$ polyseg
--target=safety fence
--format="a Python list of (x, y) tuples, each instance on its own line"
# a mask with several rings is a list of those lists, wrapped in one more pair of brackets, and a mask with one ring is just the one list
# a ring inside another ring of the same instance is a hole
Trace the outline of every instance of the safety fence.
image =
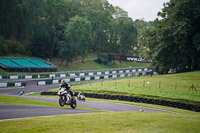
[(13, 86), (17, 87), (26, 86), (26, 82), (7, 82), (9, 83), (5, 82), (7, 83), (0, 83), (0, 87), (6, 87)]
[[(109, 71), (102, 73), (98, 72), (94, 75), (93, 73), (88, 73), (88, 75), (82, 75), (76, 76), (75, 74), (72, 76), (66, 78), (62, 78), (67, 82), (82, 81), (98, 80), (103, 79), (103, 80), (108, 79), (124, 78), (127, 77), (137, 77), (143, 75), (148, 75), (152, 73), (147, 69), (146, 71), (132, 72), (134, 71), (125, 71), (125, 73), (123, 73), (119, 71), (119, 73), (114, 72), (114, 70), (110, 75)], [(59, 82), (63, 79), (52, 79), (50, 80), (38, 81), (38, 85), (43, 85), (52, 84), (61, 83)]]
[[(153, 74), (153, 68), (149, 68), (151, 67), (147, 68), (137, 68), (119, 69), (108, 69), (92, 71), (72, 71), (56, 73), (41, 75), (0, 75), (0, 79), (10, 79), (14, 80), (21, 79), (26, 79), (30, 80), (35, 79), (41, 80), (36, 84), (40, 85), (55, 84), (60, 82), (62, 78), (63, 80), (64, 78), (67, 82), (80, 81), (87, 81), (92, 80), (107, 79), (111, 78), (113, 79), (117, 78), (130, 77), (136, 77), (142, 75), (146, 75)], [(20, 81), (11, 81), (8, 83), (4, 82), (6, 83), (1, 82), (0, 85), (0, 87), (13, 86), (15, 86), (15, 83), (17, 83)], [(22, 86), (25, 84), (21, 84)], [(22, 82), (27, 82), (25, 81), (24, 81)], [(44, 81), (41, 81), (42, 80)]]
[(94, 70), (80, 71), (74, 71), (58, 72), (50, 74), (31, 75), (24, 75), (22, 74), (18, 75), (14, 75), (0, 74), (0, 80), (3, 79), (14, 79), (12, 80), (19, 79), (33, 79), (50, 78), (61, 78), (68, 77), (85, 76), (100, 75), (117, 74), (127, 73), (132, 72), (130, 73), (136, 72), (140, 73), (145, 72), (152, 72), (153, 70), (153, 68), (149, 67), (147, 68), (131, 68), (111, 69)]

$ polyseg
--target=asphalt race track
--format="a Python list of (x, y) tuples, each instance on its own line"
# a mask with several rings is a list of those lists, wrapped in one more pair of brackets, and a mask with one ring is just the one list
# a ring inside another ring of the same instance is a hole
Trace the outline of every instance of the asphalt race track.
[[(156, 109), (150, 108), (139, 106), (125, 104), (113, 103), (108, 102), (92, 101), (79, 101), (77, 100), (78, 107), (79, 106), (83, 107), (99, 109), (105, 111), (110, 111), (114, 112), (123, 111), (141, 111), (139, 110), (147, 111), (151, 111), (158, 112), (156, 111), (169, 112), (167, 111)], [(23, 98), (27, 98), (31, 99), (44, 101), (58, 103), (58, 98), (47, 97), (31, 96), (22, 96)]]
[(20, 118), (34, 117), (43, 116), (49, 116), (63, 114), (76, 114), (85, 113), (89, 113), (98, 112), (96, 111), (86, 110), (74, 109), (64, 108), (48, 107), (42, 106), (24, 105), (20, 105), (4, 104), (0, 104), (0, 120), (4, 120)]
[[(59, 107), (61, 108), (53, 107), (36, 106), (28, 105), (18, 105), (0, 104), (0, 120), (14, 119), (19, 118), (33, 117), (44, 116), (48, 116), (62, 114), (72, 114), (89, 113), (100, 112), (98, 111), (85, 110), (77, 109), (65, 108)], [(150, 108), (138, 106), (124, 104), (114, 103), (95, 101), (87, 101), (87, 97), (85, 101), (77, 101), (78, 106), (92, 108), (99, 109), (105, 111), (117, 112), (120, 111), (151, 111), (158, 112), (156, 111), (163, 112), (171, 112), (169, 111), (162, 110)], [(25, 91), (25, 95), (26, 93), (37, 92), (46, 91), (50, 89), (57, 88), (59, 88), (59, 85), (52, 85), (38, 86), (32, 81), (24, 88), (10, 88), (0, 89), (0, 95), (6, 95), (19, 97), (21, 96), (18, 96), (18, 92), (24, 89)], [(27, 96), (23, 95), (21, 97), (31, 99), (44, 101), (58, 103), (58, 98), (46, 97), (31, 96)]]

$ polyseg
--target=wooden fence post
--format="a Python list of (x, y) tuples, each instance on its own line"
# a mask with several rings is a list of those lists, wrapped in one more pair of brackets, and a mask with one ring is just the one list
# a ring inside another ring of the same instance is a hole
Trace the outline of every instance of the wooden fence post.
[(177, 83), (176, 81), (175, 88), (176, 90), (177, 88)]
[(159, 89), (161, 86), (161, 81), (159, 81)]
[(145, 79), (143, 82), (143, 88), (145, 85)]

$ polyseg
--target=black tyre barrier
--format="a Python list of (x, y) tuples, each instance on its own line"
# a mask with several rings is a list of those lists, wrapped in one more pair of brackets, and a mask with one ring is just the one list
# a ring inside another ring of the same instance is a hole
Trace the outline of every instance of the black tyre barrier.
[[(114, 100), (118, 100), (134, 102), (144, 103), (160, 105), (165, 106), (172, 107), (176, 108), (189, 110), (193, 111), (200, 112), (200, 105), (195, 105), (183, 103), (170, 101), (161, 100), (153, 99), (143, 98), (128, 96), (111, 95), (103, 94), (88, 93), (84, 93), (85, 96), (87, 97), (94, 98), (105, 99)], [(41, 92), (41, 95), (57, 95), (57, 92)], [(78, 92), (75, 92), (75, 96), (79, 95), (78, 94)]]

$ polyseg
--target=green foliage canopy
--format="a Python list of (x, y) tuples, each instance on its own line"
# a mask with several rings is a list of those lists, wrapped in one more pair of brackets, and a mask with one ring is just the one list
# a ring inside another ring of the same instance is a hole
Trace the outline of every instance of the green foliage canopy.
[[(1, 53), (3, 55), (9, 54), (9, 51), (15, 53), (23, 53), (45, 58), (60, 57), (65, 57), (69, 61), (75, 56), (80, 55), (84, 59), (90, 48), (91, 50), (98, 52), (103, 52), (125, 54), (131, 53), (133, 48), (137, 42), (137, 31), (133, 21), (128, 16), (127, 12), (119, 7), (115, 7), (106, 0), (27, 0), (16, 0), (14, 1), (0, 0), (0, 42), (6, 43), (0, 45)], [(14, 42), (19, 51), (16, 51), (12, 46)], [(20, 50), (23, 46), (23, 51)], [(74, 46), (77, 49), (74, 51)], [(72, 50), (73, 52), (68, 55)]]
[(163, 73), (167, 73), (170, 68), (175, 69), (179, 72), (200, 69), (200, 55), (199, 46), (200, 22), (199, 24), (200, 16), (200, 1), (196, 0), (170, 0), (170, 2), (165, 4), (163, 10), (157, 14), (163, 19), (155, 21), (155, 28), (148, 30), (147, 42), (145, 45), (150, 51), (148, 56), (151, 56), (153, 61), (153, 65), (155, 65), (158, 72)]

